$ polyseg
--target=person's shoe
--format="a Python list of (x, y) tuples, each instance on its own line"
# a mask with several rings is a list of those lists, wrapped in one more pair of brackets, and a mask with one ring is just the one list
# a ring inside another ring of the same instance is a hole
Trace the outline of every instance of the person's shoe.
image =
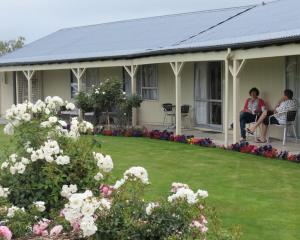
[(254, 132), (252, 131), (248, 128), (246, 130), (248, 134), (253, 135), (254, 135)]

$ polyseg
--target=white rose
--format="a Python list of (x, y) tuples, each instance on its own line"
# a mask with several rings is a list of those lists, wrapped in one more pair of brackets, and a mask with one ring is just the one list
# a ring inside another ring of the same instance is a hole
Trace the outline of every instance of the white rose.
[(10, 135), (10, 136), (14, 134), (14, 128), (12, 124), (11, 123), (7, 123), (9, 124), (6, 124), (3, 131), (4, 131), (4, 134), (9, 135)]
[(75, 109), (75, 105), (72, 103), (67, 103), (66, 108), (68, 110), (74, 110)]
[(92, 235), (96, 233), (97, 229), (97, 227), (94, 222), (94, 218), (89, 216), (86, 216), (82, 218), (80, 225), (80, 229), (82, 230), (84, 238), (85, 237), (87, 237)]
[(21, 162), (25, 165), (29, 164), (29, 160), (26, 158), (22, 157)]
[(24, 113), (21, 118), (23, 119), (21, 120), (25, 120), (23, 121), (27, 122), (31, 120), (31, 115), (28, 113)]
[(1, 170), (2, 170), (8, 167), (9, 165), (10, 164), (6, 161), (4, 161), (1, 165)]
[(97, 181), (99, 181), (103, 179), (103, 174), (99, 172), (94, 176), (94, 179)]
[(41, 201), (37, 201), (33, 203), (35, 207), (36, 207), (39, 212), (44, 212), (46, 210), (45, 203), (46, 202)]
[(208, 192), (205, 190), (203, 190), (199, 189), (196, 194), (200, 197), (204, 199), (208, 197)]
[(54, 116), (50, 116), (52, 117), (48, 117), (50, 118), (48, 119), (50, 123), (54, 124), (55, 123), (58, 121), (58, 118)]

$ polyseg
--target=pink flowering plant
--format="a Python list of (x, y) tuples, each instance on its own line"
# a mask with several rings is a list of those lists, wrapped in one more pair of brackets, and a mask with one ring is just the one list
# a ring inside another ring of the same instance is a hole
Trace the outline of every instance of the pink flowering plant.
[(208, 196), (207, 190), (200, 190), (194, 191), (188, 185), (180, 183), (173, 183), (169, 195), (157, 201), (149, 202), (144, 202), (145, 192), (150, 183), (147, 170), (139, 166), (131, 167), (117, 180), (112, 175), (114, 164), (112, 158), (99, 152), (99, 145), (96, 139), (85, 135), (91, 134), (93, 130), (93, 125), (87, 122), (78, 120), (74, 117), (68, 124), (59, 118), (61, 106), (71, 110), (75, 106), (57, 97), (47, 97), (45, 101), (39, 101), (33, 104), (27, 102), (13, 106), (7, 112), (6, 116), (9, 121), (4, 130), (6, 134), (11, 135), (11, 142), (2, 155), (0, 170), (0, 238), (7, 240), (28, 236), (45, 237), (61, 239), (65, 237), (69, 239), (199, 239), (239, 239), (239, 231), (228, 232), (222, 230), (215, 214), (205, 201)]

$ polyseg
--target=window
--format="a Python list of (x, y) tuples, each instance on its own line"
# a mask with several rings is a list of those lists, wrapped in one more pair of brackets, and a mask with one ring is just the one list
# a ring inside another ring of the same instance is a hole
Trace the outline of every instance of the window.
[(78, 84), (77, 80), (72, 71), (70, 71), (71, 85), (70, 83), (71, 91), (71, 99), (75, 98), (76, 94), (78, 91)]
[[(38, 100), (43, 98), (43, 93), (42, 95), (43, 90), (42, 81), (42, 77), (40, 72), (36, 72), (33, 76), (31, 80), (32, 84), (32, 102), (34, 103)], [(28, 81), (24, 75), (23, 73), (15, 73), (18, 74), (18, 84), (17, 82), (18, 87), (17, 91), (18, 99), (18, 103), (21, 103), (27, 100), (28, 100)]]
[[(89, 93), (92, 91), (93, 87), (97, 87), (99, 84), (100, 83), (98, 73), (98, 69), (96, 68), (88, 68), (90, 69), (86, 69), (86, 70), (82, 77), (81, 82), (82, 86), (81, 87), (82, 91), (88, 92)], [(78, 91), (78, 84), (77, 80), (72, 71), (71, 72), (71, 98), (74, 98), (76, 94)]]
[(157, 65), (144, 65), (139, 67), (137, 75), (137, 93), (141, 95), (144, 100), (157, 100), (158, 98), (158, 82), (157, 71), (158, 73)]
[[(143, 100), (157, 100), (158, 98), (158, 73), (157, 65), (143, 65), (138, 67), (137, 78), (137, 93), (141, 96)], [(131, 79), (127, 72), (123, 69), (124, 85), (124, 89), (127, 95), (131, 95)]]
[(198, 126), (202, 126), (217, 129), (222, 129), (222, 85), (221, 66), (221, 62), (196, 62), (195, 65), (195, 102), (195, 112), (196, 122)]

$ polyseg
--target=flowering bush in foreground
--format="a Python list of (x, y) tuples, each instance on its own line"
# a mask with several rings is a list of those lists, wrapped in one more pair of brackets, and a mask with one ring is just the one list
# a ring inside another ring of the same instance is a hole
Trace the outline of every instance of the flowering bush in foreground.
[[(111, 175), (114, 165), (111, 157), (98, 152), (99, 145), (95, 139), (81, 135), (93, 133), (93, 127), (90, 123), (73, 118), (69, 124), (59, 119), (59, 113), (61, 106), (71, 110), (75, 105), (63, 101), (58, 97), (47, 97), (45, 101), (38, 101), (35, 105), (28, 102), (12, 106), (7, 112), (6, 116), (9, 121), (4, 130), (6, 134), (12, 135), (11, 142), (2, 155), (0, 177), (0, 239), (9, 240), (13, 238), (37, 236), (61, 239), (67, 236), (68, 239), (187, 239), (238, 239), (240, 231), (225, 232), (220, 228), (214, 210), (207, 205), (206, 200), (208, 193), (204, 190), (193, 191), (188, 185), (180, 183), (173, 183), (170, 195), (158, 201), (148, 203), (144, 201), (144, 193), (150, 182), (147, 170), (137, 165), (125, 171), (122, 177), (116, 181)], [(132, 136), (140, 136), (140, 131), (132, 130)]]

